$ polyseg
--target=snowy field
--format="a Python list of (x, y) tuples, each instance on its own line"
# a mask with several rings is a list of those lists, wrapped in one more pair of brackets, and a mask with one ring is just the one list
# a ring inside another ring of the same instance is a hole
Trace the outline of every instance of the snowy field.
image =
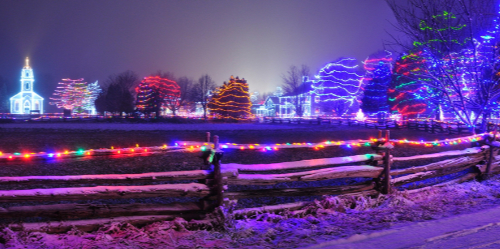
[[(310, 246), (337, 239), (348, 238), (356, 234), (396, 228), (428, 220), (434, 220), (500, 205), (500, 181), (498, 177), (488, 181), (465, 183), (443, 188), (432, 188), (428, 191), (418, 193), (404, 192), (375, 198), (365, 197), (340, 197), (324, 196), (303, 209), (275, 214), (259, 214), (236, 220), (230, 210), (213, 214), (214, 222), (208, 225), (195, 221), (176, 220), (159, 222), (142, 227), (135, 227), (129, 224), (114, 223), (105, 225), (97, 231), (89, 233), (82, 232), (75, 229), (65, 234), (30, 233), (11, 230), (5, 226), (0, 228), (0, 248), (298, 248)], [(169, 124), (165, 123), (143, 124), (103, 123), (34, 123), (16, 123), (0, 124), (1, 137), (3, 145), (2, 151), (29, 149), (35, 151), (59, 148), (95, 148), (115, 146), (133, 146), (137, 144), (154, 146), (177, 139), (198, 141), (203, 139), (206, 131), (232, 142), (240, 143), (314, 141), (365, 138), (376, 135), (376, 130), (357, 127), (320, 125), (236, 124)], [(167, 155), (144, 157), (124, 157), (96, 160), (81, 160), (77, 162), (43, 163), (20, 162), (4, 166), (0, 172), (5, 175), (57, 175), (80, 174), (136, 173), (176, 170), (191, 170), (200, 166), (200, 158), (188, 153), (172, 153)], [(310, 149), (285, 149), (270, 153), (254, 151), (226, 150), (222, 163), (269, 163), (370, 153), (371, 147), (351, 148), (330, 148), (317, 151)], [(396, 156), (408, 156), (416, 154), (434, 153), (443, 150), (464, 149), (468, 144), (449, 147), (424, 147), (409, 145), (398, 145), (394, 152)], [(449, 134), (434, 134), (405, 130), (393, 130), (390, 136), (432, 140), (448, 138)]]
[(281, 129), (291, 130), (304, 126), (290, 125), (275, 125), (265, 124), (243, 123), (230, 124), (222, 123), (189, 124), (180, 124), (158, 123), (148, 124), (140, 123), (142, 124), (132, 123), (90, 123), (70, 122), (64, 123), (60, 122), (54, 123), (45, 123), (24, 122), (20, 123), (8, 123), (0, 124), (0, 128), (48, 129), (63, 129), (86, 130), (117, 130), (130, 131), (134, 130), (155, 131), (155, 130), (170, 131), (213, 130), (244, 130), (248, 131), (255, 130), (268, 130)]

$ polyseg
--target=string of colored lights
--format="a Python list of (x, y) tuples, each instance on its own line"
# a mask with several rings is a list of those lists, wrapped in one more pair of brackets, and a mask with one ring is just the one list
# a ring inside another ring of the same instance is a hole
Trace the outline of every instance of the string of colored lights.
[[(290, 148), (312, 148), (316, 150), (332, 146), (344, 146), (348, 148), (368, 146), (372, 146), (373, 143), (378, 142), (385, 142), (384, 138), (379, 140), (373, 138), (368, 140), (358, 140), (336, 141), (328, 141), (317, 143), (300, 142), (292, 143), (261, 144), (248, 144), (226, 143), (219, 144), (222, 149), (256, 150), (269, 151)], [(422, 140), (418, 141), (414, 141), (406, 139), (390, 139), (390, 142), (394, 144), (403, 144), (418, 145), (427, 147), (446, 146), (456, 145), (466, 143), (476, 142), (482, 140), (484, 136), (488, 134), (493, 135), (493, 131), (489, 133), (485, 133), (450, 139), (427, 141)], [(214, 146), (210, 143), (189, 141), (176, 142), (176, 146), (180, 146), (193, 149)]]
[[(213, 143), (205, 142), (180, 141), (171, 146), (164, 145), (160, 146), (140, 147), (137, 143), (136, 147), (126, 148), (117, 148), (113, 147), (109, 148), (93, 149), (81, 149), (74, 151), (67, 150), (60, 152), (40, 152), (36, 153), (28, 152), (20, 152), (8, 153), (0, 152), (0, 161), (6, 161), (23, 159), (26, 160), (48, 160), (67, 159), (81, 157), (87, 157), (92, 158), (97, 156), (138, 155), (142, 156), (168, 152), (180, 152), (184, 151), (191, 152), (198, 152), (213, 148)], [(249, 144), (223, 143), (219, 145), (221, 149), (255, 150), (264, 152), (290, 148), (309, 148), (318, 150), (333, 146), (344, 146), (348, 148), (364, 147), (371, 146), (378, 142), (385, 143), (385, 138), (379, 139), (372, 138), (368, 140), (327, 141), (318, 143), (299, 142), (293, 143), (259, 144)], [(427, 147), (450, 146), (483, 140), (486, 135), (493, 136), (493, 132), (479, 134), (449, 139), (430, 141), (413, 141), (405, 139), (390, 139), (391, 144), (406, 144), (423, 146)]]
[(249, 88), (246, 80), (231, 76), (229, 82), (218, 88), (213, 92), (213, 96), (208, 104), (208, 108), (211, 114), (212, 114), (217, 118), (239, 120), (247, 120), (254, 117), (251, 111), (252, 104), (250, 100)]

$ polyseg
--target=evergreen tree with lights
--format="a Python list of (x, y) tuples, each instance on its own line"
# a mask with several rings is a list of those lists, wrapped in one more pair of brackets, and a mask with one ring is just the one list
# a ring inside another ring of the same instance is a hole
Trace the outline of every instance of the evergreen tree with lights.
[(178, 84), (174, 81), (169, 79), (158, 76), (150, 76), (145, 78), (136, 88), (137, 98), (136, 102), (136, 106), (137, 110), (149, 116), (151, 113), (155, 113), (156, 117), (160, 117), (162, 107), (165, 108), (166, 101), (170, 102), (175, 101), (180, 97), (180, 88)]
[(238, 120), (247, 120), (252, 118), (251, 109), (252, 104), (250, 100), (249, 88), (245, 79), (231, 76), (229, 82), (226, 82), (220, 87), (215, 90), (211, 99), (208, 104), (208, 108), (211, 114), (216, 118)]
[(361, 108), (365, 114), (372, 115), (377, 115), (380, 119), (382, 115), (389, 112), (388, 97), (387, 93), (389, 85), (391, 81), (391, 71), (389, 65), (381, 61), (380, 61), (373, 71), (372, 77), (368, 80), (368, 84), (365, 86), (364, 95), (362, 99), (362, 103)]
[(333, 111), (337, 116), (341, 116), (350, 111), (355, 111), (358, 96), (360, 92), (360, 88), (362, 76), (360, 73), (360, 69), (357, 60), (353, 58), (341, 58), (333, 62), (329, 63), (319, 71), (317, 75), (310, 81), (313, 95), (319, 97), (319, 103), (327, 114)]
[(434, 114), (438, 114), (439, 110), (438, 106), (435, 102), (436, 97), (436, 90), (425, 84), (422, 84), (423, 79), (416, 80), (414, 76), (423, 73), (420, 71), (425, 70), (422, 50), (417, 52), (410, 52), (409, 54), (401, 56), (396, 62), (395, 61), (392, 79), (388, 92), (390, 109), (392, 113), (398, 113), (409, 118), (424, 117), (428, 117)]

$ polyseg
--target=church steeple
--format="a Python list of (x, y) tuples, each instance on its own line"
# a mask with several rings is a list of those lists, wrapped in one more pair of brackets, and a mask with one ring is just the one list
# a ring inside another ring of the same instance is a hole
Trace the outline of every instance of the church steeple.
[(35, 80), (34, 77), (33, 70), (30, 66), (28, 57), (26, 57), (24, 66), (21, 71), (21, 75), (20, 82), (21, 90), (22, 91), (10, 98), (10, 103), (11, 105), (10, 112), (14, 114), (29, 114), (33, 112), (43, 114), (43, 101), (44, 99), (33, 91), (33, 84)]
[(31, 69), (29, 65), (29, 57), (26, 57), (25, 62), (24, 70), (25, 69)]

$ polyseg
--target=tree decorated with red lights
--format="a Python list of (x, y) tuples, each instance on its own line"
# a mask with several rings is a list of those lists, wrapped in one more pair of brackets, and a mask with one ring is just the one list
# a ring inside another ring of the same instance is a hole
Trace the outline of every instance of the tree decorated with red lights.
[(101, 90), (97, 82), (90, 85), (83, 81), (83, 78), (74, 80), (67, 78), (58, 83), (59, 85), (50, 99), (53, 101), (48, 103), (54, 105), (55, 105), (59, 108), (70, 110), (73, 112), (80, 113), (84, 111), (89, 110), (94, 107), (94, 102), (97, 96)]
[(208, 104), (209, 111), (217, 118), (239, 120), (245, 120), (252, 117), (251, 110), (251, 104), (248, 84), (245, 79), (235, 78), (231, 75), (229, 82), (226, 82), (220, 87), (215, 90), (211, 99)]
[(388, 92), (389, 94), (389, 101), (391, 112), (396, 112), (408, 117), (413, 118), (420, 116), (429, 116), (435, 111), (436, 107), (431, 100), (434, 91), (431, 90), (428, 85), (422, 84), (423, 78), (415, 79), (415, 75), (423, 74), (422, 70), (426, 70), (423, 64), (425, 61), (420, 50), (419, 52), (412, 52), (406, 55), (401, 56), (394, 64), (393, 75), (391, 85)]
[(150, 76), (144, 78), (141, 82), (136, 88), (137, 97), (136, 104), (137, 110), (145, 114), (155, 113), (158, 118), (162, 108), (166, 107), (167, 103), (173, 105), (177, 102), (180, 95), (180, 88), (178, 84), (174, 81), (169, 79), (158, 76)]

